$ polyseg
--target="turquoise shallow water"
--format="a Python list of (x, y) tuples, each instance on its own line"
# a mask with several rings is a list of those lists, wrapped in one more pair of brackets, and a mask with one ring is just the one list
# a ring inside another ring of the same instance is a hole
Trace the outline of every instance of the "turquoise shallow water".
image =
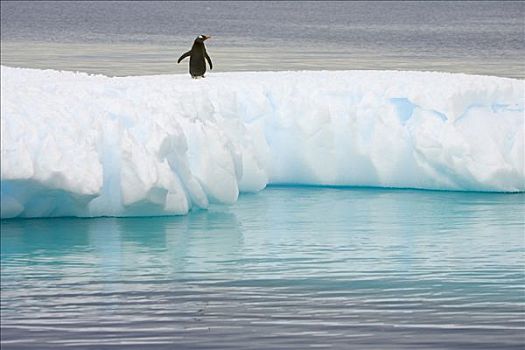
[(33, 348), (37, 349), (190, 348), (254, 349), (303, 348), (416, 349), (487, 349), (523, 348), (525, 341), (525, 225), (524, 214), (525, 194), (461, 193), (404, 190), (289, 187), (271, 187), (259, 193), (242, 195), (236, 205), (212, 207), (209, 211), (196, 211), (185, 217), (15, 220), (1, 221), (1, 319), (2, 349)]

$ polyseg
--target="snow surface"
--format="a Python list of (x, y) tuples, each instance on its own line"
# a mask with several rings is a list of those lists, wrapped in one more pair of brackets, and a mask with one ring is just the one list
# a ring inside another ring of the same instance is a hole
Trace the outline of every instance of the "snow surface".
[(524, 99), (525, 81), (495, 77), (426, 72), (374, 71), (268, 72), (211, 74), (205, 79), (193, 80), (187, 75), (112, 77), (79, 73), (3, 67), (1, 73), (1, 217), (92, 216), (119, 216), (185, 214), (193, 207), (206, 208), (210, 202), (234, 203), (241, 191), (259, 191), (269, 184), (301, 184), (347, 186), (369, 186), (470, 191), (525, 191), (524, 139)]

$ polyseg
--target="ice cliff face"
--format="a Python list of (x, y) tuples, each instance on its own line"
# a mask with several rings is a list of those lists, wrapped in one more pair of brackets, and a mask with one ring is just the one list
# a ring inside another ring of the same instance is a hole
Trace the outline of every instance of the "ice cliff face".
[(1, 217), (166, 215), (187, 213), (192, 207), (206, 208), (210, 202), (233, 203), (241, 191), (259, 191), (269, 184), (300, 184), (391, 187), (472, 191), (525, 191), (524, 141), (524, 81), (493, 77), (423, 72), (368, 71), (320, 72), (269, 72), (212, 74), (207, 79), (193, 80), (187, 75), (172, 75), (114, 78), (76, 73), (1, 67)]

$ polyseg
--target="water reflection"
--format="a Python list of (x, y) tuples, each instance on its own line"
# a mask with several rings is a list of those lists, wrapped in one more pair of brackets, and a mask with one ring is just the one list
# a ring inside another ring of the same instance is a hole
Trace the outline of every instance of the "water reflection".
[(273, 187), (256, 194), (243, 194), (235, 205), (214, 207), (179, 217), (22, 220), (2, 220), (1, 225), (2, 346), (39, 344), (39, 349), (56, 348), (65, 345), (93, 348), (115, 347), (140, 348), (147, 344), (211, 347), (234, 349), (253, 343), (258, 348), (301, 348), (313, 344), (345, 348), (353, 341), (371, 348), (439, 347), (445, 343), (453, 347), (519, 347), (523, 342), (523, 297), (525, 244), (523, 211), (525, 195), (439, 192), (402, 190)]

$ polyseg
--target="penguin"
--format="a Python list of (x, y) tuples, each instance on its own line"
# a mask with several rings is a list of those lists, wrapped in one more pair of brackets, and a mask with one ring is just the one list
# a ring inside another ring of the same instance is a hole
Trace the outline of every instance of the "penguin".
[(205, 59), (207, 60), (211, 71), (213, 67), (211, 59), (207, 53), (205, 48), (204, 41), (210, 38), (210, 36), (203, 35), (199, 35), (195, 40), (191, 49), (191, 50), (181, 55), (177, 62), (178, 64), (186, 57), (190, 56), (189, 72), (193, 79), (196, 79), (200, 77), (204, 77), (206, 70), (206, 66)]

